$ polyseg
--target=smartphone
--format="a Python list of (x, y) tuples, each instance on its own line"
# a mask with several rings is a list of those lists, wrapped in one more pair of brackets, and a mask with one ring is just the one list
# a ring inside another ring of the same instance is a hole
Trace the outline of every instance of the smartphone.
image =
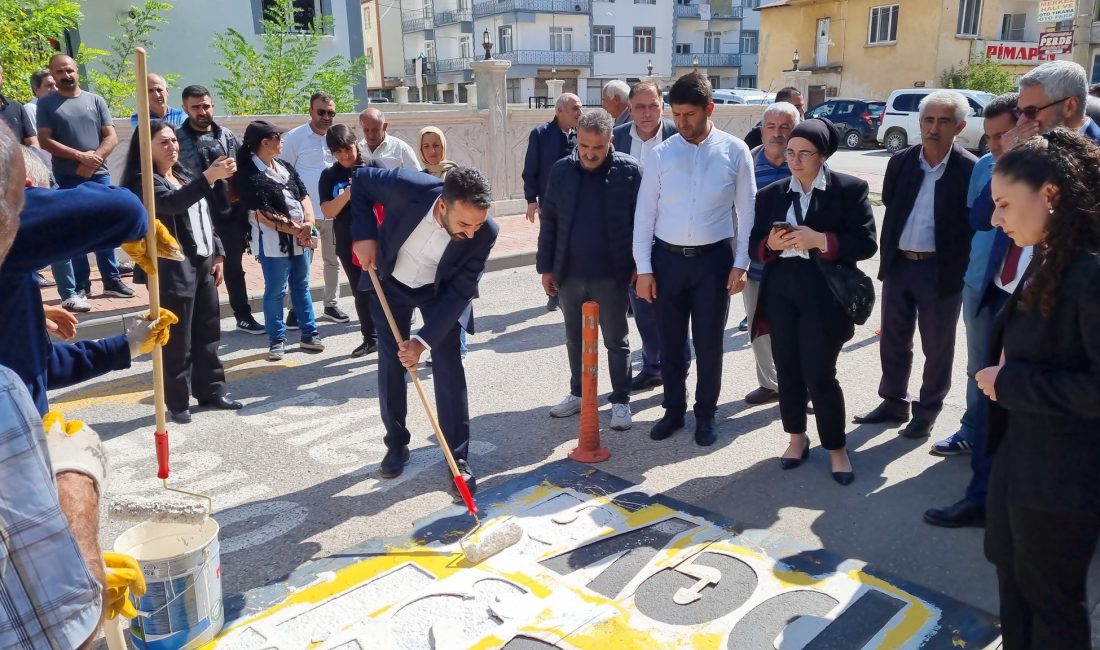
[(795, 226), (786, 221), (777, 221), (773, 223), (772, 228), (789, 232), (795, 230)]

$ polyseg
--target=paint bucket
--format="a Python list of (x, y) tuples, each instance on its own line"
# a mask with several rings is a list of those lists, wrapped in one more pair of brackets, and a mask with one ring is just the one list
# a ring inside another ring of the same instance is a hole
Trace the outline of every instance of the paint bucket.
[(202, 524), (144, 522), (125, 531), (115, 542), (114, 551), (133, 556), (140, 566), (146, 581), (146, 592), (141, 598), (131, 595), (131, 600), (140, 614), (131, 621), (130, 629), (133, 645), (140, 650), (190, 650), (210, 641), (221, 629), (224, 623), (218, 534), (220, 525), (209, 516)]

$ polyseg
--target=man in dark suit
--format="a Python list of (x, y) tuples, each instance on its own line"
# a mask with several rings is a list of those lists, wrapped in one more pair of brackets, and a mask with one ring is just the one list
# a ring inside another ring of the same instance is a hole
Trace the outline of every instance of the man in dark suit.
[[(353, 249), (362, 267), (376, 269), (404, 343), (398, 346), (389, 328), (379, 327), (379, 395), (387, 452), (380, 465), (383, 478), (400, 476), (409, 457), (410, 434), (407, 426), (406, 369), (414, 373), (423, 352), (431, 350), (436, 388), (436, 407), (440, 427), (472, 492), (477, 486), (468, 465), (469, 419), (466, 379), (459, 349), (459, 328), (473, 333), (472, 305), (485, 264), (498, 233), (498, 227), (487, 214), (492, 201), (489, 181), (476, 169), (456, 167), (442, 180), (414, 170), (361, 168), (353, 178), (351, 200)], [(424, 316), (424, 325), (410, 338), (412, 312), (418, 308)], [(383, 323), (387, 319), (378, 300), (371, 302), (373, 321)], [(386, 217), (380, 226), (374, 217), (374, 204), (384, 205)], [(374, 291), (370, 278), (364, 274), (359, 290)]]
[(927, 96), (920, 104), (921, 143), (896, 153), (888, 163), (881, 196), (887, 208), (882, 229), (879, 279), (883, 281), (880, 396), (883, 402), (869, 413), (855, 418), (856, 423), (907, 422), (909, 418), (908, 386), (912, 365), (913, 332), (919, 326), (925, 361), (920, 397), (913, 404), (913, 420), (900, 432), (907, 438), (928, 437), (950, 387), (956, 328), (962, 304), (963, 276), (967, 266), (972, 232), (968, 222), (967, 196), (969, 180), (977, 158), (953, 142), (964, 126), (969, 108), (966, 99), (954, 91), (937, 91)]
[[(671, 119), (663, 118), (663, 99), (659, 88), (654, 82), (643, 81), (634, 85), (629, 92), (631, 122), (613, 128), (612, 142), (615, 151), (630, 155), (637, 160), (639, 167), (644, 167), (644, 160), (649, 151), (665, 140), (678, 134), (675, 124)], [(632, 284), (628, 289), (630, 304), (642, 343), (642, 369), (631, 381), (631, 392), (662, 385), (660, 372), (661, 364), (661, 340), (656, 311), (656, 301), (652, 303), (638, 299)], [(690, 360), (690, 351), (685, 356)]]

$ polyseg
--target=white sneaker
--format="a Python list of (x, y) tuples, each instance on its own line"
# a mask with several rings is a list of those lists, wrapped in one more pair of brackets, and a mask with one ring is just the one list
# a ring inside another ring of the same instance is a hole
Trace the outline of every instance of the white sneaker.
[(610, 405), (612, 414), (610, 428), (617, 431), (622, 431), (629, 430), (632, 426), (632, 419), (629, 404), (622, 404), (614, 403)]
[(61, 306), (65, 309), (71, 312), (80, 312), (82, 313), (91, 311), (91, 308), (88, 302), (79, 294), (74, 294), (62, 302)]
[(581, 399), (569, 393), (561, 402), (550, 409), (550, 417), (563, 418), (572, 416), (578, 413), (581, 407)]

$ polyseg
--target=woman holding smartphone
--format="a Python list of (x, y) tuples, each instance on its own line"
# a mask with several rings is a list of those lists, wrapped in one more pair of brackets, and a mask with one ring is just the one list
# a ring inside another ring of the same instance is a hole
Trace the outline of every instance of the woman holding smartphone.
[(817, 118), (803, 121), (792, 130), (785, 154), (793, 177), (776, 182), (758, 191), (756, 199), (756, 220), (750, 240), (750, 250), (765, 266), (759, 304), (752, 326), (753, 336), (770, 331), (777, 373), (781, 420), (791, 440), (779, 461), (783, 469), (795, 469), (809, 456), (810, 441), (807, 432), (806, 396), (813, 402), (819, 436), (823, 447), (829, 452), (832, 479), (844, 486), (855, 480), (846, 445), (844, 396), (836, 375), (836, 364), (842, 347), (854, 334), (854, 325), (830, 290), (820, 260), (854, 265), (877, 252), (875, 225), (866, 181), (827, 169), (823, 163), (838, 149), (839, 138), (831, 122)]

